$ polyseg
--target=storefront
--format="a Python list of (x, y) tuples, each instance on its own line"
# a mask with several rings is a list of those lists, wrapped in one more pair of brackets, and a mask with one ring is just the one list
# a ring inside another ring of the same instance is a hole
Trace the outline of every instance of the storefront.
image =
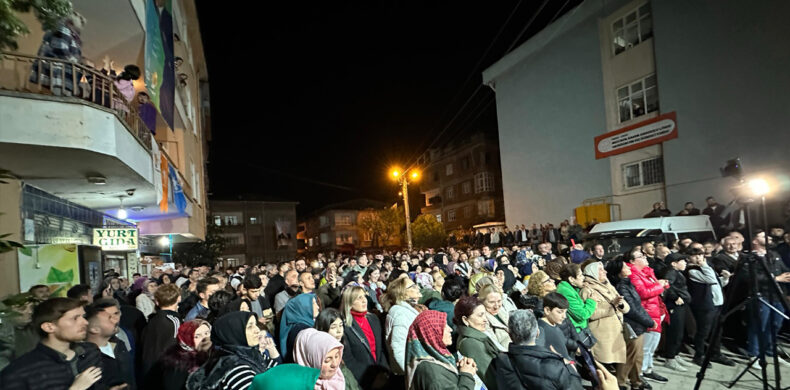
[(93, 245), (100, 247), (103, 253), (103, 266), (104, 272), (114, 271), (126, 278), (130, 278), (134, 273), (139, 272), (139, 257), (138, 253), (139, 243), (139, 233), (136, 226), (131, 226), (120, 228), (93, 228)]

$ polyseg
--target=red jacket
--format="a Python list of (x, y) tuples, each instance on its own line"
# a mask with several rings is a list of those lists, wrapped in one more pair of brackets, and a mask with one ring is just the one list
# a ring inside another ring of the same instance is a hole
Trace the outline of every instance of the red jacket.
[(648, 331), (661, 332), (661, 316), (665, 315), (664, 322), (668, 323), (669, 317), (667, 309), (661, 297), (664, 290), (670, 286), (665, 287), (660, 284), (655, 276), (653, 269), (649, 267), (645, 267), (641, 271), (632, 264), (627, 264), (631, 270), (630, 280), (641, 299), (641, 303), (648, 314), (656, 323), (658, 327), (648, 329)]

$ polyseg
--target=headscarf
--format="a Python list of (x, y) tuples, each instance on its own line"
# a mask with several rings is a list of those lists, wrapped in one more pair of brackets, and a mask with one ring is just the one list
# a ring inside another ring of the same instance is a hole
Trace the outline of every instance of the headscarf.
[(523, 276), (527, 276), (532, 275), (533, 271), (533, 266), (535, 263), (530, 259), (521, 264), (519, 268), (519, 273)]
[(141, 277), (134, 281), (132, 285), (131, 290), (134, 292), (139, 291), (143, 291), (144, 288), (149, 279), (145, 277)]
[(249, 390), (256, 390), (278, 389), (279, 388), (293, 390), (313, 390), (320, 375), (320, 370), (310, 367), (306, 367), (296, 364), (281, 364), (255, 376)]
[(194, 343), (194, 335), (196, 331), (200, 326), (205, 325), (211, 330), (211, 324), (204, 320), (200, 319), (196, 319), (182, 323), (178, 329), (177, 338), (180, 347), (184, 350), (190, 352), (194, 351), (197, 347)]
[(589, 264), (584, 268), (583, 273), (583, 274), (592, 278), (600, 282), (604, 283), (607, 281), (603, 280), (599, 280), (598, 278), (600, 269), (602, 267), (602, 263), (598, 261), (596, 261)]
[(287, 341), (290, 330), (297, 324), (302, 324), (310, 327), (314, 327), (313, 307), (313, 303), (317, 297), (311, 293), (304, 293), (295, 297), (288, 301), (283, 310), (280, 326), (280, 346), (282, 354), (287, 355), (288, 350)]
[(406, 353), (406, 360), (407, 388), (411, 388), (414, 374), (418, 365), (423, 362), (429, 362), (441, 365), (457, 375), (456, 360), (454, 356), (447, 348), (443, 342), (444, 329), (447, 325), (446, 320), (446, 313), (432, 310), (426, 310), (417, 315), (409, 329), (407, 338)]
[(264, 357), (260, 352), (257, 345), (253, 346), (248, 345), (246, 334), (246, 327), (250, 317), (255, 315), (250, 312), (232, 312), (222, 316), (216, 320), (211, 332), (211, 338), (214, 348), (227, 353), (233, 355), (241, 360), (246, 364), (250, 365), (251, 369), (257, 373), (263, 372), (266, 368), (266, 362)]
[(416, 283), (423, 289), (432, 289), (433, 287), (433, 277), (428, 273), (423, 272), (415, 275), (415, 283)]
[[(314, 368), (321, 369), (324, 360), (329, 352), (335, 349), (339, 349), (341, 357), (343, 353), (343, 345), (328, 333), (319, 331), (313, 328), (309, 328), (300, 332), (296, 339), (294, 347), (294, 359), (297, 364)], [(343, 374), (338, 366), (334, 376), (328, 379), (323, 379), (319, 378), (315, 384), (315, 390), (345, 390), (345, 379)]]
[(500, 270), (504, 272), (504, 281), (502, 289), (505, 293), (509, 293), (516, 281), (516, 279), (512, 272), (508, 267), (503, 265), (496, 268), (495, 273), (500, 271)]

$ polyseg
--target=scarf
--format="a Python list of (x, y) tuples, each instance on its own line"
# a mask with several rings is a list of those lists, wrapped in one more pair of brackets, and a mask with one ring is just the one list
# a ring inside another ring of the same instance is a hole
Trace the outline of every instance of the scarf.
[(370, 347), (371, 353), (374, 361), (376, 361), (376, 342), (374, 334), (369, 322), (366, 316), (368, 312), (357, 312), (350, 309), (350, 314), (351, 314), (355, 322), (359, 325), (363, 332), (367, 340)]
[[(304, 366), (320, 369), (328, 353), (338, 348), (342, 357), (343, 350), (343, 346), (333, 337), (326, 332), (322, 332), (312, 328), (308, 328), (300, 332), (296, 339), (294, 347), (294, 359), (297, 364)], [(345, 379), (339, 365), (331, 378), (325, 379), (319, 378), (315, 384), (314, 390), (345, 390)]]
[(190, 352), (195, 351), (197, 346), (194, 343), (194, 335), (196, 331), (200, 326), (205, 325), (211, 330), (211, 325), (207, 321), (199, 319), (195, 319), (182, 323), (178, 329), (177, 338), (180, 347), (185, 351)]
[(257, 344), (249, 347), (246, 336), (246, 327), (250, 317), (255, 315), (249, 312), (232, 312), (222, 316), (216, 320), (211, 332), (211, 340), (215, 348), (228, 354), (248, 365), (257, 373), (263, 372), (267, 367), (266, 360), (259, 350)]
[(602, 263), (597, 261), (589, 264), (584, 268), (583, 273), (586, 276), (588, 276), (596, 280), (596, 281), (603, 282), (598, 280), (599, 273), (601, 266), (602, 268)]
[(512, 272), (508, 267), (503, 265), (496, 268), (495, 274), (501, 270), (504, 274), (504, 282), (502, 288), (505, 293), (509, 293), (513, 286), (516, 282), (516, 279)]
[(287, 345), (287, 341), (290, 331), (295, 325), (300, 324), (306, 325), (309, 327), (314, 327), (313, 306), (316, 296), (311, 293), (305, 293), (297, 296), (288, 301), (288, 302), (283, 310), (280, 325), (280, 349), (285, 356), (290, 346)]
[(456, 360), (454, 356), (447, 348), (443, 341), (444, 330), (446, 326), (446, 313), (432, 310), (425, 310), (416, 317), (409, 329), (407, 338), (406, 351), (406, 362), (407, 388), (411, 388), (415, 371), (418, 365), (425, 362), (440, 365), (457, 375)]

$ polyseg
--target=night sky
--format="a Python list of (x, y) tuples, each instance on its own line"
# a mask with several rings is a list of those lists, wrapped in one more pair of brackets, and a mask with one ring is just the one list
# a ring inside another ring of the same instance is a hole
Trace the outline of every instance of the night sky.
[[(210, 196), (215, 199), (256, 198), (300, 201), (298, 211), (301, 216), (330, 203), (359, 198), (368, 198), (391, 202), (397, 199), (397, 187), (385, 177), (389, 165), (414, 161), (432, 143), (437, 145), (475, 131), (497, 132), (493, 90), (481, 86), (481, 70), (500, 59), (544, 2), (527, 1), (483, 1), (458, 3), (450, 1), (390, 1), (324, 2), (312, 5), (306, 2), (235, 2), (202, 0), (198, 2), (201, 28), (209, 69), (212, 115), (212, 139), (209, 157)], [(523, 41), (546, 26), (559, 13), (565, 13), (581, 1), (549, 0), (519, 41)], [(465, 109), (459, 110), (471, 96)], [(460, 113), (451, 125), (450, 119)], [(494, 41), (487, 55), (482, 56)]]

